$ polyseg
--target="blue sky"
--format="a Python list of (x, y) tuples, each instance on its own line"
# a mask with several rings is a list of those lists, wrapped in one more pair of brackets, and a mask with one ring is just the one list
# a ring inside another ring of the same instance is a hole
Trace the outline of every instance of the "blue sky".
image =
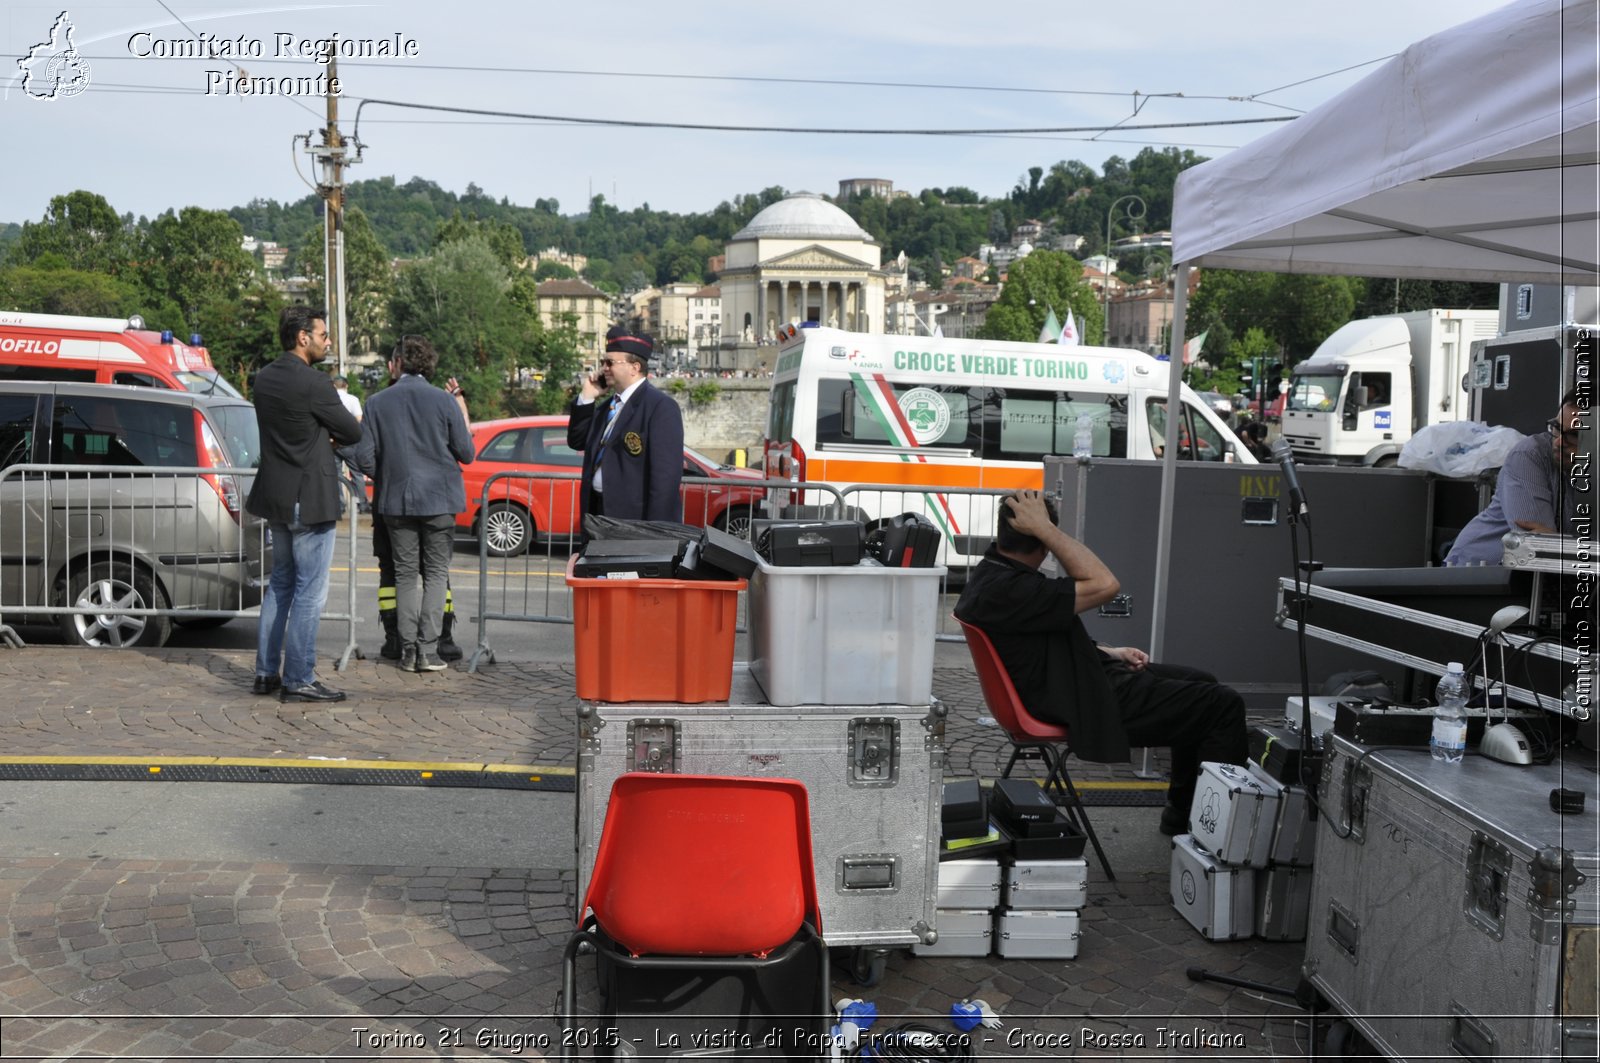
[[(308, 58), (279, 58), (279, 38), (414, 42), (414, 56), (341, 62), (341, 128), (349, 136), (363, 98), (573, 118), (841, 129), (1004, 129), (1238, 121), (1292, 115), (1333, 97), (1371, 68), (1336, 74), (1502, 5), (1492, 0), (1345, 0), (1330, 7), (1286, 4), (1279, 0), (1148, 0), (1134, 5), (1015, 0), (989, 9), (966, 0), (852, 7), (758, 3), (529, 2), (408, 0), (351, 5), (138, 0), (67, 6), (12, 0), (0, 15), (0, 124), (12, 149), (0, 191), (0, 222), (38, 219), (52, 196), (83, 186), (106, 196), (118, 211), (147, 215), (188, 204), (223, 209), (257, 197), (291, 200), (306, 194), (311, 169), (292, 139), (324, 123), (324, 98), (223, 95), (215, 80), (239, 73), (227, 60), (161, 56), (199, 32), (261, 50), (236, 60), (248, 77), (311, 78), (324, 69)], [(596, 192), (620, 206), (692, 212), (771, 185), (833, 194), (841, 177), (882, 177), (907, 190), (964, 185), (986, 196), (1002, 196), (1033, 166), (1075, 157), (1098, 169), (1109, 155), (1133, 156), (1146, 146), (1175, 145), (1216, 157), (1277, 127), (1254, 125), (1085, 133), (953, 137), (732, 132), (624, 128), (411, 110), (369, 102), (360, 114), (364, 159), (350, 179), (423, 176), (459, 193), (471, 182), (520, 204), (551, 196), (573, 214)], [(43, 40), (66, 9), (89, 81), (78, 95), (37, 100), (24, 91), (16, 61)]]

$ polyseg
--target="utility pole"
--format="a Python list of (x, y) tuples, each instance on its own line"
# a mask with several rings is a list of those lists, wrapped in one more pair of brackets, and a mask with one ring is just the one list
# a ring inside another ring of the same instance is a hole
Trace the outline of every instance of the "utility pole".
[(331, 39), (328, 45), (326, 123), (320, 145), (312, 146), (310, 134), (306, 137), (308, 153), (323, 166), (323, 176), (317, 187), (318, 194), (324, 199), (325, 261), (325, 296), (328, 327), (338, 373), (346, 376), (349, 367), (348, 316), (345, 266), (344, 211), (345, 166), (360, 159), (346, 159), (345, 142), (338, 129), (338, 90), (336, 49)]

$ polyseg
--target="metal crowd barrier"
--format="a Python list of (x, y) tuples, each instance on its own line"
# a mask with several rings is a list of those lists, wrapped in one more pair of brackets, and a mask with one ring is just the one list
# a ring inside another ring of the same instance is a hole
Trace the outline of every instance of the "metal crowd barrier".
[[(490, 621), (571, 624), (570, 595), (565, 584), (568, 561), (579, 545), (579, 474), (504, 472), (488, 477), (477, 500), (479, 573), (476, 647), (466, 662), (468, 672), (495, 658), (489, 634)], [(758, 497), (745, 502), (744, 494), (794, 488), (788, 479), (744, 479), (684, 476), (683, 483), (691, 489), (684, 516), (686, 523), (704, 525), (714, 509), (737, 518), (726, 523), (729, 532), (749, 541), (749, 523), (741, 523), (744, 510), (765, 503)], [(840, 491), (824, 484), (807, 488), (832, 497), (834, 513), (845, 513)], [(509, 555), (505, 551), (519, 527), (528, 540)]]
[[(111, 646), (148, 645), (149, 617), (161, 617), (186, 626), (212, 626), (240, 617), (255, 617), (270, 574), (271, 552), (267, 525), (243, 510), (253, 469), (19, 464), (0, 469), (0, 641), (20, 647), (21, 639), (6, 621), (29, 617), (82, 626), (76, 641)], [(356, 484), (344, 481), (347, 502), (346, 585), (342, 610), (323, 610), (322, 621), (345, 622), (348, 634), (336, 667), (343, 670), (356, 650)]]

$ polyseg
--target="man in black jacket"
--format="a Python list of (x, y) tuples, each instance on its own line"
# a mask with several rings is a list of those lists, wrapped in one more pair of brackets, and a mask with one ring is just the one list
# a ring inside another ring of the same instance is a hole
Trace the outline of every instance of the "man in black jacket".
[(253, 692), (259, 694), (279, 693), (280, 701), (340, 702), (346, 696), (318, 681), (314, 671), (317, 630), (328, 590), (329, 572), (342, 505), (339, 469), (334, 447), (359, 442), (361, 425), (342, 403), (330, 378), (314, 367), (326, 359), (329, 345), (325, 311), (295, 305), (281, 311), (278, 339), (285, 352), (256, 375), (253, 391), (261, 437), (262, 457), (246, 505), (247, 511), (267, 521), (272, 535), (273, 567), (261, 608)]
[[(652, 387), (646, 378), (653, 345), (651, 339), (617, 326), (608, 331), (601, 375), (584, 379), (580, 392), (569, 409), (568, 446), (584, 453), (580, 494), (580, 515), (597, 514), (621, 519), (682, 522), (681, 482), (684, 466), (684, 431), (681, 411), (672, 397)], [(602, 385), (609, 386), (612, 395), (600, 401)]]
[[(955, 610), (957, 617), (982, 629), (990, 637), (1026, 709), (1037, 718), (1068, 727), (1075, 755), (1089, 762), (1127, 761), (1130, 744), (1172, 747), (1171, 781), (1159, 829), (1169, 836), (1184, 832), (1202, 760), (1242, 764), (1248, 755), (1244, 703), (1239, 694), (1200, 669), (1153, 663), (1145, 651), (1132, 647), (1105, 647), (1094, 644), (1078, 615), (1107, 602), (1119, 592), (1120, 582), (1096, 554), (1057, 527), (1055, 509), (1039, 491), (1022, 490), (1001, 500), (995, 544), (971, 573)], [(1052, 580), (1037, 571), (1048, 555), (1054, 555), (1066, 577)]]

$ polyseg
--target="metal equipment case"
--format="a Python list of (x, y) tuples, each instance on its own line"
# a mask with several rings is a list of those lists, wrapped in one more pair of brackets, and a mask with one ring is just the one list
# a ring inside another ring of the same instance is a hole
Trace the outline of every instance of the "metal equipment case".
[[(1436, 1058), (1451, 1051), (1468, 1058), (1594, 1059), (1596, 1050), (1596, 967), (1600, 938), (1600, 859), (1597, 855), (1597, 788), (1592, 755), (1579, 753), (1567, 764), (1515, 767), (1472, 756), (1455, 765), (1434, 762), (1425, 750), (1372, 751), (1336, 735), (1325, 763), (1320, 807), (1329, 820), (1319, 825), (1304, 971), (1312, 985), (1352, 1021), (1375, 1048), (1394, 1058)], [(1560, 787), (1584, 793), (1582, 814), (1560, 816), (1549, 808), (1550, 792)]]
[(921, 705), (815, 706), (780, 708), (766, 704), (747, 668), (736, 666), (728, 704), (625, 704), (582, 702), (578, 722), (576, 833), (579, 904), (587, 889), (612, 784), (622, 773), (635, 770), (797, 779), (807, 787), (812, 824), (813, 856), (825, 940), (829, 946), (910, 945), (933, 936), (944, 756), (944, 709), (937, 701)]
[(1198, 845), (1192, 835), (1184, 834), (1172, 838), (1172, 859), (1169, 889), (1174, 908), (1207, 939), (1217, 941), (1251, 937), (1255, 923), (1255, 870), (1244, 867), (1224, 865)]
[(1073, 959), (1078, 955), (1080, 934), (1080, 913), (1074, 910), (1012, 910), (997, 915), (995, 934), (997, 955), (1008, 958)]

